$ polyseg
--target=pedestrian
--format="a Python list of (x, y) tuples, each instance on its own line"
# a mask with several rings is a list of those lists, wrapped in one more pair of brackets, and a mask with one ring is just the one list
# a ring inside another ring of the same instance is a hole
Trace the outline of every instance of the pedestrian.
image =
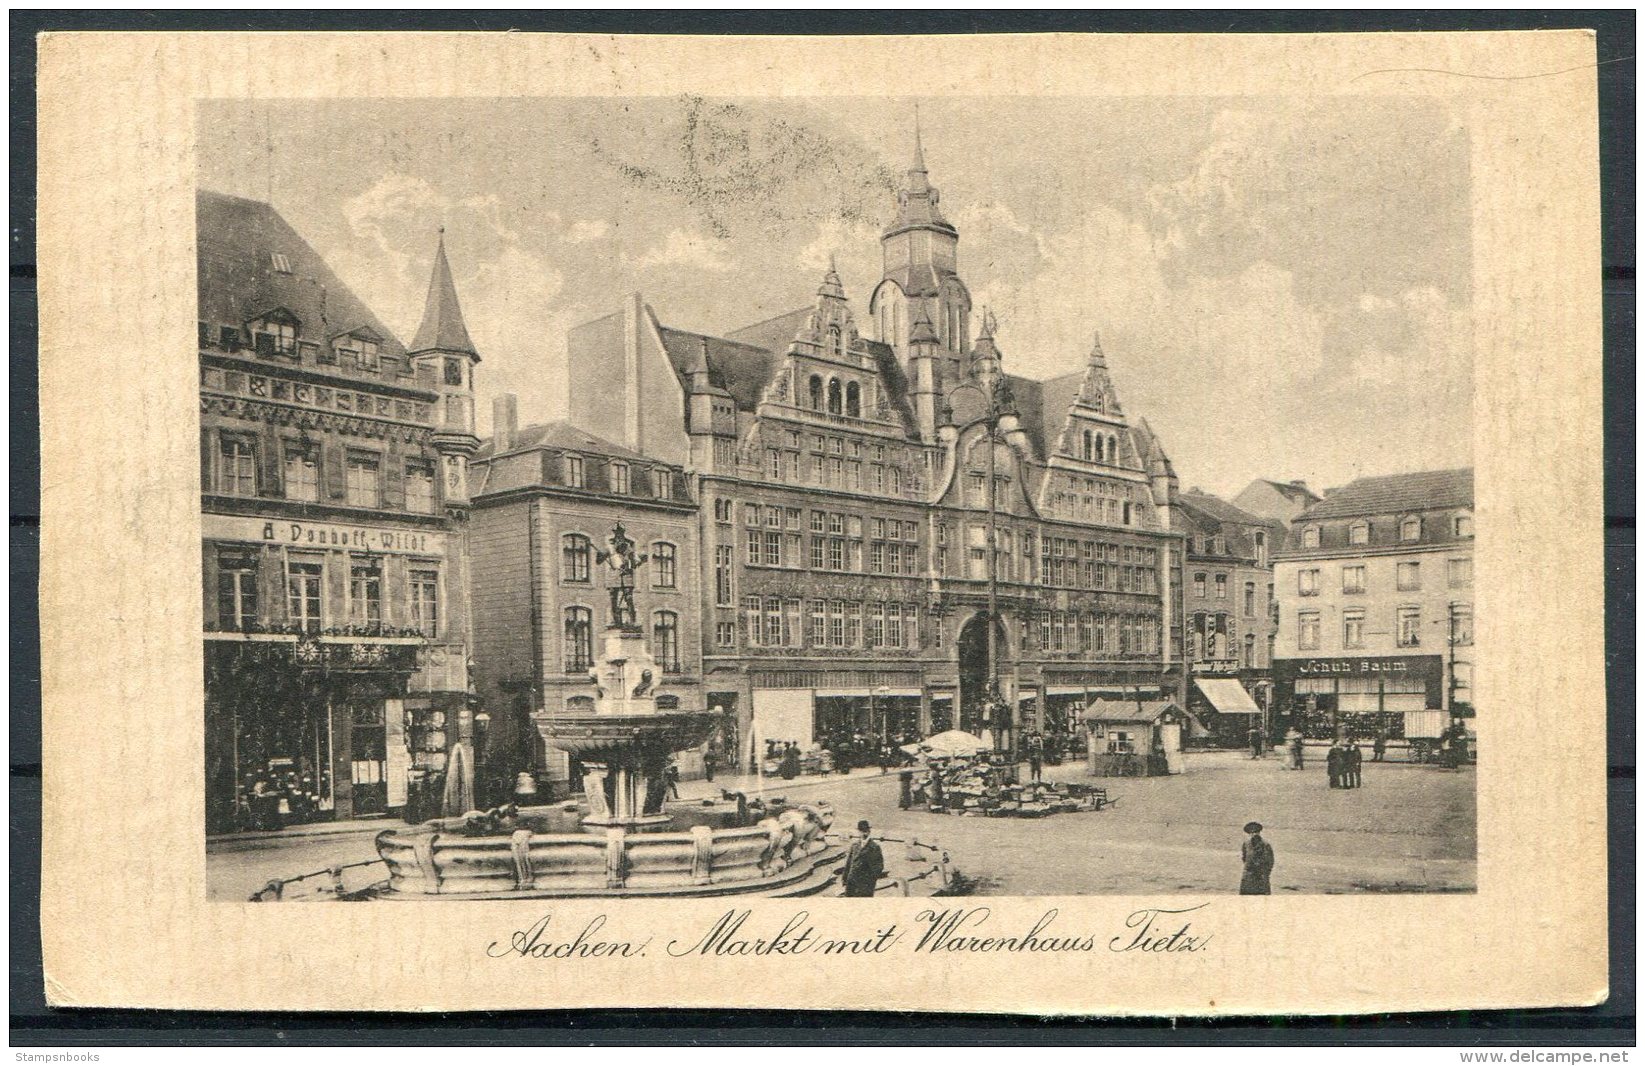
[(798, 776), (800, 771), (800, 763), (798, 747), (793, 743), (788, 742), (782, 752), (779, 764), (779, 775), (785, 780), (791, 780)]
[(853, 840), (841, 873), (844, 889), (843, 895), (847, 897), (872, 897), (875, 893), (878, 881), (885, 873), (881, 848), (869, 835), (871, 827), (867, 820), (860, 820), (857, 826), (858, 836)]
[(1042, 735), (1036, 730), (1030, 734), (1028, 739), (1027, 752), (1031, 780), (1037, 782), (1041, 780), (1044, 755), (1044, 745)]
[(1350, 744), (1347, 752), (1348, 758), (1348, 769), (1350, 781), (1350, 787), (1356, 789), (1362, 786), (1362, 771), (1363, 755), (1359, 743), (1355, 742)]
[(1336, 789), (1343, 787), (1343, 762), (1341, 744), (1341, 740), (1333, 740), (1327, 752), (1326, 764), (1329, 781), (1329, 787)]
[(1388, 739), (1386, 731), (1381, 731), (1376, 736), (1373, 742), (1373, 762), (1380, 762), (1384, 761)]
[(1300, 733), (1293, 731), (1290, 736), (1291, 769), (1298, 771), (1304, 770), (1304, 747), (1303, 738)]
[(1249, 740), (1252, 759), (1260, 759), (1263, 754), (1262, 733), (1261, 729), (1257, 727), (1252, 727), (1249, 732)]
[(1243, 873), (1238, 894), (1271, 894), (1270, 877), (1274, 862), (1273, 848), (1262, 838), (1263, 825), (1254, 821), (1246, 824), (1243, 830), (1250, 836), (1242, 846)]
[(912, 798), (914, 769), (910, 768), (904, 768), (899, 771), (899, 800), (898, 805), (900, 810), (908, 810), (912, 805)]
[(670, 761), (665, 771), (665, 780), (668, 797), (678, 801), (681, 797), (679, 789), (680, 777), (679, 767), (676, 762)]
[(714, 774), (718, 759), (719, 746), (717, 738), (709, 742), (705, 750), (703, 759), (705, 780), (711, 783), (714, 779)]

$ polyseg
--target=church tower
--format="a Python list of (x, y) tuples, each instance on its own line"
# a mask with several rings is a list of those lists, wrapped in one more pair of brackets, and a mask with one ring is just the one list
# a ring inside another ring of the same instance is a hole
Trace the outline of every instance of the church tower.
[(422, 320), (407, 353), (424, 383), (432, 381), (439, 394), (433, 442), (441, 461), (445, 500), (448, 507), (465, 511), (469, 505), (468, 464), (480, 443), (475, 430), (473, 371), (480, 359), (466, 328), (444, 246), (441, 228)]
[(958, 230), (940, 213), (940, 192), (929, 180), (918, 121), (916, 116), (914, 155), (898, 195), (896, 217), (882, 234), (883, 276), (869, 303), (878, 339), (892, 346), (905, 364), (910, 358), (917, 305), (935, 333), (941, 353), (939, 376), (952, 383), (962, 354), (967, 351), (971, 298), (957, 271)]

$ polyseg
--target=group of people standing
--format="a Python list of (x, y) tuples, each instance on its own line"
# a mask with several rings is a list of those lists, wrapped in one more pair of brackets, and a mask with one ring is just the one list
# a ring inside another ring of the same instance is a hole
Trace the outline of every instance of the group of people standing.
[(1361, 786), (1361, 770), (1363, 755), (1359, 745), (1344, 738), (1336, 740), (1327, 753), (1326, 763), (1331, 788), (1353, 789)]

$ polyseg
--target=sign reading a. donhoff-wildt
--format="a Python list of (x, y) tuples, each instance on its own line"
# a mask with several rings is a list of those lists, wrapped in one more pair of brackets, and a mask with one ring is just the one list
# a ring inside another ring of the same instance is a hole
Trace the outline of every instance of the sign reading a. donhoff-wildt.
[(343, 523), (305, 522), (203, 514), (203, 536), (207, 539), (222, 541), (241, 541), (310, 549), (352, 549), (385, 553), (444, 556), (446, 539), (440, 534), (412, 530), (380, 528)]

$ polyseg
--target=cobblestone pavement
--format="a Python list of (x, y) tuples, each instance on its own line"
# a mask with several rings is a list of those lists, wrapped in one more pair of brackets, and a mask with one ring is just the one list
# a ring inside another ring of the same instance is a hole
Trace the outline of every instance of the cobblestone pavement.
[[(966, 817), (897, 810), (897, 777), (874, 770), (765, 783), (767, 793), (792, 799), (827, 798), (837, 807), (836, 829), (849, 829), (861, 817), (873, 822), (875, 835), (940, 843), (983, 894), (1050, 895), (1236, 892), (1244, 823), (1259, 820), (1277, 855), (1272, 881), (1275, 893), (1469, 891), (1475, 887), (1475, 774), (1472, 768), (1449, 772), (1432, 766), (1364, 763), (1364, 788), (1332, 791), (1320, 762), (1299, 773), (1282, 769), (1279, 758), (1255, 760), (1235, 752), (1188, 756), (1184, 775), (1149, 779), (1110, 779), (1104, 782), (1119, 805), (1100, 812), (1062, 814), (1039, 819)], [(289, 835), (208, 843), (207, 882), (212, 898), (241, 899), (271, 880), (374, 857), (373, 835), (394, 822), (376, 822), (351, 831), (321, 836)], [(724, 788), (758, 788), (753, 778), (721, 778), (713, 783), (694, 781), (681, 786), (687, 800)], [(1045, 768), (1047, 780), (1091, 782), (1080, 762)]]

